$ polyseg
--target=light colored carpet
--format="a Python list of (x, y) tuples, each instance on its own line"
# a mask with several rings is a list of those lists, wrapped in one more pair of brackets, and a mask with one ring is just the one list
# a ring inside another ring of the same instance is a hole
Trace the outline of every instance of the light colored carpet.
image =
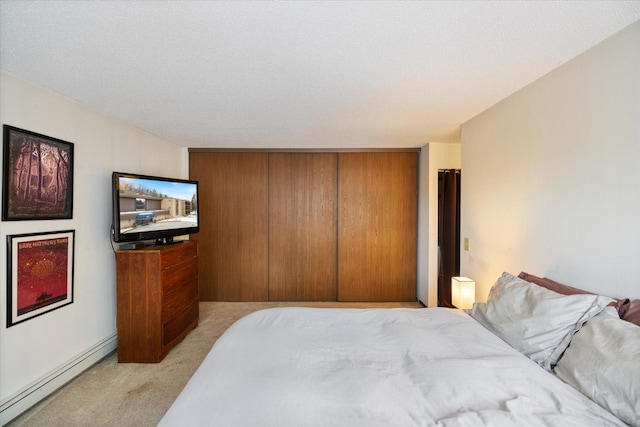
[(49, 427), (92, 426), (133, 426), (137, 427), (154, 426), (158, 423), (200, 364), (218, 337), (234, 322), (245, 315), (257, 310), (273, 307), (288, 306), (379, 308), (403, 307), (418, 308), (423, 306), (419, 303), (328, 303), (216, 302), (200, 302), (200, 324), (158, 364), (118, 364), (116, 353), (111, 354), (62, 388), (11, 422), (8, 426), (45, 426)]

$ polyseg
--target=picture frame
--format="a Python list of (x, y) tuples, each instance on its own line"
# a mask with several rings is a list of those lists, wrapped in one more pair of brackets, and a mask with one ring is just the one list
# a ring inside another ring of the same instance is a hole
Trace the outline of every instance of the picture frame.
[(69, 142), (8, 125), (3, 125), (3, 188), (2, 221), (71, 219), (73, 210), (73, 164), (74, 144)]
[(75, 230), (54, 231), (7, 236), (7, 328), (73, 303), (74, 254)]

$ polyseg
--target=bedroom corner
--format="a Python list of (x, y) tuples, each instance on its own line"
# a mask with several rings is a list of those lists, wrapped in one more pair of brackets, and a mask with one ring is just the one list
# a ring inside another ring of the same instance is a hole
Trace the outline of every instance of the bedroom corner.
[[(182, 149), (123, 123), (94, 112), (85, 106), (2, 70), (0, 74), (0, 119), (2, 123), (74, 143), (74, 182), (73, 217), (69, 219), (38, 221), (2, 221), (1, 232), (0, 258), (7, 260), (7, 236), (75, 229), (75, 243), (73, 275), (73, 303), (7, 328), (7, 289), (0, 290), (0, 342), (0, 425), (6, 422), (48, 395), (116, 348), (115, 309), (115, 260), (109, 237), (111, 218), (111, 194), (110, 181), (112, 170), (134, 170), (178, 176), (182, 174)], [(7, 276), (7, 265), (3, 260), (0, 270), (3, 285)]]

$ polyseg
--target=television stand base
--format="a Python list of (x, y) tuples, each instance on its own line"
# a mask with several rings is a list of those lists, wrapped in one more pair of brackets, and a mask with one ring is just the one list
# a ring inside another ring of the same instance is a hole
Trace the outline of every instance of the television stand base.
[(118, 250), (134, 250), (143, 248), (149, 245), (142, 242), (131, 242), (133, 243), (129, 243), (121, 244), (118, 248)]
[(158, 246), (162, 245), (166, 245), (174, 243), (173, 238), (174, 237), (161, 237), (163, 238), (159, 238), (155, 239), (155, 245)]

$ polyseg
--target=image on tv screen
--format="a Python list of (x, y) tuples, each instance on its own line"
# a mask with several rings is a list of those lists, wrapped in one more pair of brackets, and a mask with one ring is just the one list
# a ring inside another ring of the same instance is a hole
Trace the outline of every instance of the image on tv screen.
[(197, 213), (197, 187), (195, 183), (148, 179), (120, 176), (118, 184), (118, 190), (120, 218), (120, 234), (159, 231), (184, 228), (196, 227), (198, 222)]

